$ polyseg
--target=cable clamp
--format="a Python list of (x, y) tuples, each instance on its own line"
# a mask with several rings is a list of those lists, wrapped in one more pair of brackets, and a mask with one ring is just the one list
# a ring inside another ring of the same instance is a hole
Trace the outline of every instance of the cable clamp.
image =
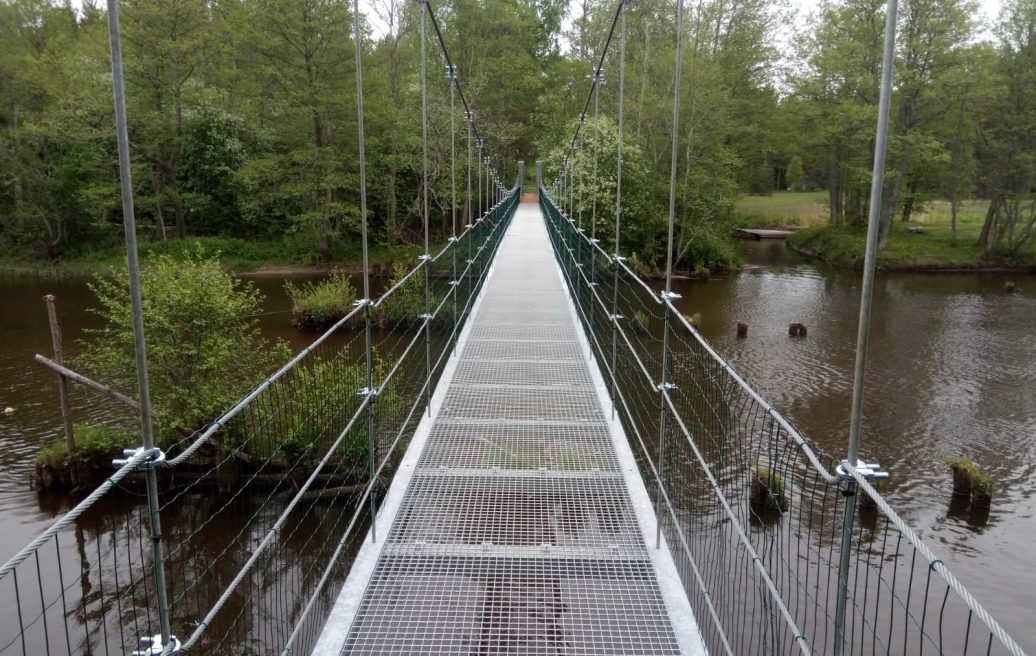
[(450, 236), (447, 241), (451, 243), (458, 241), (459, 241), (459, 238), (455, 236)]
[(609, 317), (610, 320), (615, 321), (621, 320), (626, 318), (623, 315), (619, 314), (610, 314)]
[[(134, 457), (147, 454), (148, 458), (137, 465), (137, 469), (145, 470), (163, 462), (166, 460), (166, 454), (161, 450), (157, 448), (153, 448), (149, 451), (142, 446), (132, 449), (124, 449), (123, 454), (124, 458), (112, 460), (113, 466), (118, 467), (125, 466)], [(148, 639), (152, 638), (141, 638), (141, 640)]]
[(604, 73), (603, 69), (598, 69), (592, 76), (594, 84), (601, 85), (605, 83)]
[(457, 80), (457, 73), (456, 66), (448, 64), (445, 66), (446, 72), (446, 79), (451, 80)]
[(359, 389), (356, 394), (361, 397), (372, 398), (377, 396), (378, 392), (377, 388), (362, 387), (364, 388)]
[[(140, 649), (131, 652), (131, 656), (158, 656), (166, 652), (166, 645), (162, 642), (162, 637), (159, 633), (158, 635), (140, 637), (138, 640)], [(170, 635), (169, 640), (170, 653), (179, 653), (182, 645), (178, 639), (174, 636)]]
[(449, 286), (455, 287), (459, 285), (461, 281), (457, 280), (450, 280), (448, 283)]
[(373, 304), (371, 300), (367, 298), (359, 299), (353, 301), (352, 305), (357, 308)]
[(465, 114), (465, 120), (468, 124), (473, 123), (474, 118), (473, 111), (466, 111)]
[(418, 318), (424, 320), (429, 320), (433, 318), (433, 315), (428, 313), (423, 313), (419, 315), (418, 314)]
[(620, 263), (626, 261), (627, 258), (623, 256), (618, 255), (614, 255), (610, 258), (613, 263)]
[(657, 390), (661, 392), (675, 390), (678, 388), (675, 384), (669, 382), (665, 382), (657, 385)]
[(663, 301), (670, 300), (675, 300), (683, 297), (679, 294), (674, 292), (668, 291), (663, 291), (660, 293), (660, 297)]
[(881, 471), (881, 466), (877, 463), (867, 463), (861, 460), (857, 460), (855, 467), (850, 464), (848, 460), (843, 460), (840, 464), (836, 466), (835, 470), (840, 480), (847, 480), (852, 478), (850, 471), (854, 471), (869, 481), (872, 480), (881, 480), (889, 478), (889, 473), (885, 471)]
[(433, 259), (431, 255), (426, 253), (419, 256), (418, 259), (420, 261), (427, 261)]

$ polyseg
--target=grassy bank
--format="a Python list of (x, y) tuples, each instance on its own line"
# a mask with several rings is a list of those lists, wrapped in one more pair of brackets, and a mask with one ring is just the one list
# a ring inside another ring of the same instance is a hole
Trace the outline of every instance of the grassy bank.
[[(311, 245), (289, 238), (273, 241), (257, 241), (225, 237), (191, 237), (186, 239), (169, 239), (162, 241), (141, 241), (138, 246), (138, 252), (142, 260), (161, 255), (168, 255), (175, 259), (182, 258), (185, 252), (196, 252), (200, 249), (206, 254), (217, 255), (225, 270), (237, 273), (255, 272), (260, 273), (283, 274), (295, 271), (337, 269), (347, 273), (360, 270), (361, 254), (359, 243), (334, 250), (330, 263), (316, 263)], [(86, 250), (55, 262), (25, 258), (0, 258), (0, 275), (35, 277), (81, 277), (107, 271), (124, 263), (124, 251), (114, 246), (106, 249)], [(381, 264), (401, 259), (414, 259), (423, 251), (422, 247), (410, 245), (372, 245), (370, 249), (370, 262)]]
[(827, 204), (827, 192), (785, 192), (776, 192), (769, 196), (744, 196), (738, 199), (734, 207), (739, 219), (739, 223), (745, 227), (768, 228), (791, 226), (819, 226), (827, 222), (828, 215)]
[[(950, 203), (944, 200), (934, 200), (925, 204), (922, 211), (915, 212), (910, 223), (896, 222), (886, 247), (878, 256), (878, 266), (885, 269), (918, 270), (970, 270), (1026, 268), (1036, 267), (1036, 247), (1011, 256), (996, 253), (986, 256), (976, 242), (988, 208), (988, 201), (978, 200), (964, 201), (958, 213), (956, 246), (951, 244)], [(743, 222), (754, 227), (806, 226), (789, 237), (789, 244), (797, 249), (844, 266), (858, 266), (863, 261), (865, 250), (865, 231), (848, 228), (827, 226), (826, 192), (778, 192), (771, 196), (747, 196), (739, 200), (737, 207)], [(910, 232), (919, 227), (921, 232)]]

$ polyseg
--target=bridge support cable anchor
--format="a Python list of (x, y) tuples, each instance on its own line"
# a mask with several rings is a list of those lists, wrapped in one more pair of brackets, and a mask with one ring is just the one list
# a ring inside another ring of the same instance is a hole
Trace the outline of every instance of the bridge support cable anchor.
[(160, 633), (152, 636), (146, 636), (138, 638), (138, 649), (132, 652), (130, 656), (156, 656), (180, 653), (182, 646), (181, 642), (174, 636), (170, 635), (168, 641), (164, 641)]

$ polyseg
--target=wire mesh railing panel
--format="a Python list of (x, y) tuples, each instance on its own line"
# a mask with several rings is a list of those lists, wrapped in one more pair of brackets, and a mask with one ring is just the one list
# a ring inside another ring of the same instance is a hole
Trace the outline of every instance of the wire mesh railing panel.
[[(565, 278), (645, 480), (664, 534), (710, 651), (740, 654), (808, 652), (825, 653), (1023, 653), (865, 480), (838, 473), (838, 462), (805, 439), (711, 348), (666, 297), (639, 279), (621, 258), (601, 252), (541, 189), (541, 203)], [(844, 634), (839, 643), (837, 609), (843, 521), (849, 503), (852, 514)]]

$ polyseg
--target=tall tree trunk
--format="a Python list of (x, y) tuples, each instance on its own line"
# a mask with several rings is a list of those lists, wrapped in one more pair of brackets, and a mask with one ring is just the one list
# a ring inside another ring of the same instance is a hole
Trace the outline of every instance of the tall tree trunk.
[(951, 247), (957, 247), (957, 224), (959, 205), (959, 189), (962, 166), (960, 160), (961, 141), (963, 130), (963, 123), (965, 104), (965, 98), (962, 93), (959, 105), (953, 145), (951, 153), (950, 197), (951, 203)]
[(829, 214), (830, 223), (833, 227), (841, 225), (843, 220), (842, 205), (842, 191), (840, 166), (838, 164), (836, 159), (832, 158), (828, 164), (828, 180)]
[(917, 184), (916, 180), (911, 180), (908, 184), (908, 195), (904, 200), (902, 214), (902, 222), (909, 222), (911, 219), (913, 210), (914, 210), (917, 191)]
[(1002, 199), (1001, 194), (998, 192), (992, 196), (988, 210), (976, 244), (983, 247), (984, 253), (988, 253), (995, 244), (995, 239), (991, 239), (993, 231), (994, 224), (999, 214)]
[(394, 165), (389, 168), (386, 187), (387, 199), (387, 210), (386, 227), (389, 244), (396, 244), (399, 240), (398, 215), (398, 200), (396, 187), (397, 173)]

